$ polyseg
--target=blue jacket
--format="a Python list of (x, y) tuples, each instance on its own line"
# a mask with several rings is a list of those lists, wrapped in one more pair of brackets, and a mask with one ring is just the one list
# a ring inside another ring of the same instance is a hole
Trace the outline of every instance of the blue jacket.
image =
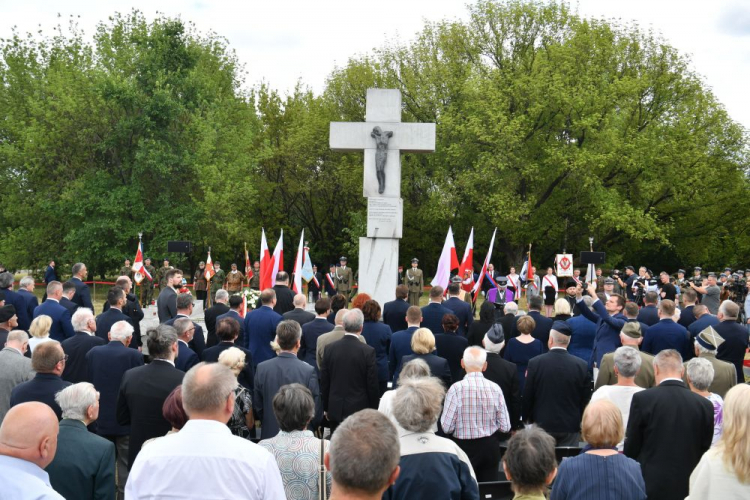
[(74, 277), (70, 280), (75, 286), (76, 290), (75, 294), (71, 300), (79, 306), (77, 307), (85, 307), (90, 308), (93, 313), (94, 309), (93, 304), (91, 299), (89, 287), (82, 281), (78, 277)]
[(443, 303), (444, 307), (452, 310), (459, 320), (458, 334), (464, 337), (466, 337), (468, 330), (474, 320), (471, 307), (467, 302), (456, 297), (452, 297)]
[(620, 333), (627, 319), (623, 314), (619, 313), (614, 316), (610, 316), (605, 307), (599, 299), (592, 304), (597, 313), (592, 312), (586, 307), (580, 307), (581, 315), (596, 323), (597, 327), (592, 356), (588, 365), (590, 371), (595, 362), (598, 368), (601, 364), (601, 358), (607, 353), (614, 351), (621, 346)]
[(51, 373), (37, 373), (33, 379), (22, 383), (13, 388), (11, 392), (10, 403), (11, 408), (19, 404), (27, 402), (41, 402), (47, 404), (54, 411), (59, 421), (62, 417), (62, 410), (55, 400), (55, 396), (58, 392), (73, 384), (65, 381), (60, 377)]
[(13, 291), (12, 288), (4, 290), (6, 305), (13, 305), (16, 311), (18, 326), (17, 328), (28, 332), (31, 322), (33, 316), (29, 316), (24, 298), (18, 293)]
[(39, 304), (37, 297), (31, 292), (25, 289), (19, 289), (18, 294), (22, 296), (25, 302), (26, 306), (27, 315), (33, 318), (34, 310)]
[(640, 309), (639, 313), (637, 318), (639, 322), (643, 323), (649, 326), (655, 325), (660, 320), (657, 307), (653, 305), (648, 305)]
[(61, 346), (68, 357), (62, 375), (63, 379), (72, 383), (84, 382), (88, 380), (87, 375), (87, 366), (86, 355), (94, 347), (105, 345), (106, 341), (94, 335), (91, 335), (87, 332), (76, 332), (74, 336), (62, 342)]
[(392, 335), (391, 329), (388, 325), (374, 321), (365, 321), (361, 335), (364, 337), (367, 344), (375, 349), (378, 372), (378, 378), (379, 382), (385, 382), (389, 380), (389, 375), (388, 352)]
[(403, 356), (414, 354), (411, 348), (411, 342), (413, 334), (419, 327), (410, 327), (406, 329), (392, 334), (389, 352), (389, 367), (390, 373), (395, 374), (399, 366)]
[(421, 359), (426, 362), (429, 368), (430, 368), (431, 376), (439, 378), (443, 383), (446, 390), (450, 387), (453, 381), (449, 364), (447, 360), (438, 356), (434, 352), (427, 354), (413, 354), (404, 356), (394, 375), (393, 389), (397, 388), (398, 377), (403, 366), (414, 359)]
[[(70, 311), (56, 301), (49, 298), (34, 310), (34, 318), (43, 315), (49, 316), (52, 320), (52, 325), (50, 331), (49, 337), (60, 342), (66, 339), (74, 336), (75, 332), (72, 326)], [(19, 320), (19, 328), (20, 326), (20, 318)]]
[(314, 367), (317, 371), (316, 353), (317, 347), (317, 341), (320, 336), (333, 330), (335, 327), (324, 318), (317, 318), (302, 326), (302, 334), (300, 342), (301, 346), (297, 354), (298, 358)]
[[(96, 332), (96, 336), (108, 341), (108, 335), (113, 325), (120, 321), (125, 321), (132, 325), (134, 324), (130, 317), (125, 314), (121, 311), (115, 308), (111, 308), (96, 317), (96, 323), (97, 327)], [(136, 339), (131, 339), (131, 346), (134, 341)]]
[(676, 323), (671, 318), (661, 319), (657, 324), (650, 326), (644, 338), (642, 345), (642, 351), (655, 355), (666, 349), (674, 349), (678, 351), (684, 359), (687, 357), (689, 352), (693, 350), (691, 339), (687, 330), (685, 327)]
[(587, 362), (591, 359), (597, 328), (597, 324), (584, 316), (580, 315), (566, 320), (572, 331), (570, 342), (568, 348), (569, 353)]
[(246, 315), (244, 322), (244, 331), (248, 340), (246, 343), (252, 355), (254, 365), (256, 366), (262, 362), (272, 358), (276, 356), (270, 345), (275, 338), (277, 324), (282, 320), (282, 316), (267, 306), (262, 306)]
[(694, 321), (688, 328), (688, 330), (691, 336), (691, 341), (695, 339), (699, 333), (709, 326), (715, 327), (720, 322), (717, 316), (709, 314), (705, 314)]
[(389, 326), (393, 332), (404, 330), (408, 327), (406, 320), (406, 313), (410, 305), (406, 300), (401, 299), (398, 299), (385, 303), (383, 307), (383, 322)]
[(182, 341), (178, 340), (178, 355), (175, 361), (175, 367), (184, 372), (188, 371), (194, 366), (201, 362), (198, 356), (187, 344)]
[(435, 303), (431, 303), (421, 308), (423, 319), (420, 326), (431, 330), (433, 334), (443, 333), (442, 321), (444, 314), (454, 314), (453, 311), (440, 304)]
[(53, 267), (48, 265), (45, 271), (45, 273), (44, 280), (46, 284), (48, 284), (52, 281), (57, 281), (57, 275), (54, 268)]

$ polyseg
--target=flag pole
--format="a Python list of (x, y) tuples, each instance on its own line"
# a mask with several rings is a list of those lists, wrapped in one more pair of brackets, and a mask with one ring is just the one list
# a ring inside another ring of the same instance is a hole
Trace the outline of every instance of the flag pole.
[[(137, 302), (139, 303), (141, 302), (142, 292), (142, 286), (140, 282), (137, 282), (138, 289), (138, 298)], [(142, 248), (142, 232), (138, 232), (139, 240), (139, 248)]]

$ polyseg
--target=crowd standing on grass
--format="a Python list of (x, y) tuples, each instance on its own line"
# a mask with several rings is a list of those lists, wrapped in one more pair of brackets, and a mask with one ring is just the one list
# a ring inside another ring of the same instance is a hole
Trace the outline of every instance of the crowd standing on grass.
[[(165, 264), (153, 273), (152, 292), (133, 294), (133, 270), (126, 261), (99, 315), (94, 312), (85, 263), (74, 264), (70, 281), (60, 282), (53, 262), (47, 270), (45, 294), (39, 302), (30, 277), (21, 278), (16, 291), (11, 273), (0, 275), (0, 498), (150, 499), (168, 495), (184, 498), (320, 499), (373, 498), (399, 499), (440, 498), (477, 499), (502, 489), (520, 499), (750, 498), (750, 391), (743, 373), (749, 334), (744, 315), (747, 280), (745, 271), (704, 275), (698, 267), (690, 279), (631, 267), (587, 280), (576, 273), (569, 281), (548, 272), (543, 280), (489, 270), (492, 285), (475, 291), (485, 297), (476, 317), (468, 272), (444, 288), (431, 287), (427, 304), (420, 307), (424, 277), (415, 258), (390, 302), (381, 304), (356, 287), (355, 274), (342, 259), (318, 288), (307, 295), (290, 290), (290, 275), (280, 270), (271, 289), (258, 290), (258, 304), (246, 304), (242, 286), (259, 287), (254, 272), (241, 274), (234, 263), (214, 284), (195, 274), (196, 296), (206, 301), (203, 324), (195, 318), (196, 298), (184, 288), (182, 271)], [(139, 328), (155, 293), (158, 326)]]

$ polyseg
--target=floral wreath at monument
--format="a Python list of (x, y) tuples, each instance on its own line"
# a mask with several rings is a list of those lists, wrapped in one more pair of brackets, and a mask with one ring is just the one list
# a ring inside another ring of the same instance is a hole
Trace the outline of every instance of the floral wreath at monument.
[(240, 295), (244, 298), (249, 309), (255, 309), (258, 302), (260, 298), (261, 291), (248, 288), (244, 288)]

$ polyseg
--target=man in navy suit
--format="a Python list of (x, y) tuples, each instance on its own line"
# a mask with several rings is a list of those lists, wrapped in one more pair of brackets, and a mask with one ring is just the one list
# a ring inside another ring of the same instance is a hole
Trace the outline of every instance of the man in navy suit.
[(56, 265), (54, 260), (51, 260), (45, 271), (44, 281), (46, 285), (53, 281), (59, 281), (57, 275), (55, 268)]
[(239, 328), (235, 320), (228, 318), (216, 322), (216, 332), (219, 342), (217, 345), (210, 347), (203, 351), (202, 360), (205, 362), (217, 362), (220, 355), (224, 350), (234, 347), (242, 351), (245, 355), (245, 366), (238, 376), (238, 382), (252, 395), (254, 387), (254, 368), (252, 355), (250, 351), (242, 346), (235, 344), (239, 334)]
[(178, 336), (178, 351), (174, 366), (185, 373), (200, 362), (198, 355), (187, 345), (192, 339), (195, 332), (195, 328), (193, 322), (188, 318), (183, 317), (175, 320), (173, 324)]
[(86, 307), (94, 311), (93, 303), (91, 299), (89, 287), (84, 282), (87, 276), (87, 268), (85, 264), (81, 263), (75, 263), (72, 269), (72, 275), (71, 282), (75, 283), (76, 292), (72, 300), (79, 307)]
[(100, 395), (100, 412), (97, 424), (97, 433), (115, 443), (118, 481), (117, 487), (120, 500), (124, 495), (124, 489), (128, 474), (128, 456), (130, 427), (117, 424), (116, 416), (116, 407), (119, 388), (124, 374), (127, 370), (144, 365), (143, 356), (136, 350), (127, 348), (131, 341), (134, 329), (129, 322), (124, 320), (113, 324), (108, 336), (110, 340), (108, 344), (92, 348), (86, 355), (87, 375), (87, 380), (93, 383)]
[(32, 356), (32, 367), (37, 374), (33, 379), (18, 385), (11, 390), (10, 407), (23, 403), (33, 401), (41, 402), (50, 406), (57, 416), (59, 421), (62, 417), (62, 411), (55, 399), (55, 394), (71, 384), (65, 381), (61, 377), (65, 364), (66, 356), (58, 342), (49, 341), (37, 345)]
[(316, 353), (317, 349), (317, 341), (320, 336), (333, 330), (335, 326), (327, 321), (327, 317), (330, 312), (330, 300), (327, 298), (321, 298), (316, 301), (315, 306), (316, 317), (311, 321), (303, 325), (299, 349), (297, 353), (298, 358), (314, 367), (317, 371)]
[(28, 332), (32, 317), (28, 315), (25, 302), (22, 296), (13, 291), (14, 276), (9, 272), (4, 272), (0, 274), (0, 290), (4, 292), (6, 305), (12, 305), (15, 307), (18, 324), (17, 328)]
[(216, 323), (225, 318), (230, 318), (238, 324), (239, 328), (239, 335), (236, 343), (245, 347), (248, 347), (248, 339), (246, 335), (245, 320), (240, 313), (240, 309), (244, 298), (238, 295), (231, 295), (228, 301), (230, 310), (216, 318)]
[(451, 283), (447, 288), (449, 299), (443, 303), (444, 307), (452, 310), (459, 320), (459, 324), (457, 334), (465, 338), (474, 318), (471, 307), (466, 301), (460, 299), (461, 288), (459, 283)]
[(70, 311), (58, 303), (62, 296), (62, 283), (53, 280), (47, 287), (47, 300), (37, 307), (34, 312), (34, 318), (43, 315), (47, 315), (52, 319), (52, 323), (49, 337), (60, 342), (71, 337), (75, 334), (71, 321)]
[(422, 312), (420, 308), (416, 306), (410, 306), (407, 311), (405, 317), (407, 328), (403, 330), (393, 333), (389, 350), (389, 372), (395, 375), (403, 357), (414, 353), (411, 346), (412, 337), (415, 331), (419, 328), (422, 321)]
[(696, 304), (693, 309), (696, 320), (687, 327), (693, 341), (701, 331), (710, 326), (714, 327), (719, 324), (720, 321), (717, 316), (711, 314), (706, 306), (702, 304)]
[[(173, 325), (178, 318), (187, 318), (189, 319), (193, 311), (193, 297), (191, 293), (184, 293), (177, 296), (177, 315), (164, 324)], [(199, 359), (206, 347), (206, 341), (202, 327), (198, 323), (192, 322), (194, 330), (194, 332), (187, 346), (199, 357)]]
[(114, 324), (120, 321), (126, 321), (133, 326), (132, 320), (121, 311), (126, 302), (125, 290), (118, 286), (113, 286), (108, 292), (107, 298), (110, 308), (105, 312), (96, 317), (96, 335), (101, 338), (106, 340), (111, 329)]
[[(70, 300), (74, 297), (76, 290), (75, 285), (72, 281), (67, 281), (63, 283), (63, 295), (60, 300), (60, 304), (70, 311), (71, 318), (79, 306)], [(46, 289), (45, 291), (45, 301), (46, 299)]]
[(656, 355), (663, 350), (672, 349), (678, 351), (683, 358), (687, 357), (689, 351), (693, 349), (692, 340), (687, 330), (684, 326), (675, 323), (672, 319), (675, 309), (675, 302), (666, 299), (661, 301), (658, 310), (660, 321), (649, 328), (642, 344), (643, 350), (653, 355)]
[(430, 289), (429, 296), (430, 303), (422, 308), (422, 320), (421, 327), (427, 328), (431, 330), (433, 334), (443, 333), (442, 321), (444, 314), (453, 314), (453, 311), (442, 305), (442, 301), (444, 289), (440, 286), (435, 286)]
[[(126, 302), (122, 309), (123, 314), (129, 317), (134, 330), (133, 339), (130, 346), (132, 348), (138, 348), (142, 346), (141, 339), (140, 322), (144, 317), (144, 313), (135, 294), (131, 293), (132, 287), (132, 280), (127, 276), (122, 275), (118, 278), (115, 284), (123, 289), (125, 293)], [(110, 307), (109, 303), (105, 301), (102, 312), (106, 312)]]
[(68, 358), (61, 378), (72, 383), (77, 383), (87, 381), (87, 372), (86, 355), (92, 348), (106, 344), (105, 340), (95, 335), (96, 329), (96, 321), (92, 312), (86, 308), (81, 308), (73, 314), (72, 324), (76, 334), (62, 342), (62, 347)]
[(176, 289), (181, 285), (183, 274), (181, 270), (175, 269), (171, 269), (165, 273), (166, 286), (161, 290), (157, 299), (157, 306), (159, 322), (164, 323), (177, 316), (177, 293)]
[(553, 323), (553, 320), (542, 315), (541, 311), (543, 304), (543, 299), (541, 295), (533, 295), (528, 298), (528, 316), (534, 319), (535, 323), (535, 327), (531, 334), (535, 338), (539, 340), (542, 344), (544, 351), (548, 351), (548, 343), (550, 331)]
[(408, 296), (408, 287), (404, 284), (396, 286), (396, 299), (385, 303), (383, 307), (383, 322), (389, 326), (393, 332), (403, 331), (407, 329), (406, 313), (410, 306), (407, 300)]
[[(588, 365), (590, 371), (594, 364), (599, 368), (603, 355), (614, 351), (621, 346), (620, 333), (623, 326), (629, 321), (622, 313), (626, 301), (622, 295), (612, 294), (605, 304), (597, 298), (595, 285), (591, 284), (588, 289), (589, 293), (593, 300), (592, 305), (595, 312), (590, 311), (585, 305), (579, 307), (581, 314), (590, 320), (597, 323), (597, 327), (591, 359)], [(576, 291), (576, 297), (577, 303), (582, 302), (582, 286), (578, 285)]]
[(719, 323), (713, 327), (726, 341), (718, 347), (716, 355), (717, 359), (731, 363), (735, 366), (737, 373), (737, 380), (740, 382), (744, 381), (743, 364), (745, 353), (748, 346), (748, 332), (745, 325), (742, 325), (736, 322), (739, 312), (739, 306), (730, 300), (726, 300), (720, 304), (718, 314)]
[(692, 289), (687, 289), (682, 295), (683, 306), (678, 323), (687, 328), (696, 320), (693, 310), (697, 300), (697, 293)]
[(22, 296), (26, 305), (27, 313), (29, 317), (33, 317), (34, 311), (39, 304), (37, 297), (33, 294), (34, 286), (34, 281), (32, 276), (26, 276), (20, 280), (18, 294)]
[(272, 289), (267, 289), (262, 292), (260, 297), (261, 307), (246, 315), (244, 322), (244, 330), (247, 338), (246, 343), (252, 354), (253, 361), (256, 365), (264, 361), (275, 357), (275, 353), (270, 346), (270, 342), (274, 340), (277, 325), (282, 319), (281, 315), (272, 310), (276, 303), (276, 292)]
[(652, 291), (653, 292), (647, 292), (644, 296), (644, 306), (640, 311), (638, 317), (638, 321), (647, 325), (648, 326), (656, 325), (660, 320), (660, 316), (656, 306), (658, 299), (657, 293)]

